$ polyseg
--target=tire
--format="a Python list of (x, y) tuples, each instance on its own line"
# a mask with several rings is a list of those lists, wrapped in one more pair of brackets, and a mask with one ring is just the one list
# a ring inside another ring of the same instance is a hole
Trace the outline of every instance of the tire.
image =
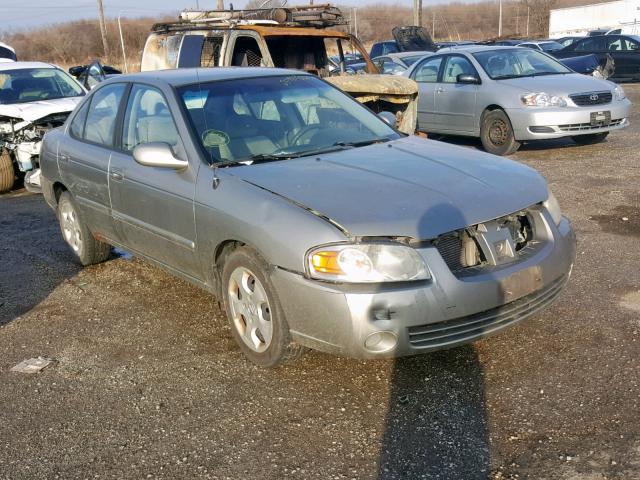
[(591, 145), (599, 143), (605, 140), (609, 133), (610, 132), (605, 132), (601, 133), (580, 135), (571, 137), (574, 142), (579, 145)]
[(277, 294), (269, 278), (267, 264), (254, 250), (247, 247), (240, 247), (233, 251), (226, 257), (222, 273), (222, 284), (221, 295), (225, 312), (230, 324), (233, 337), (246, 357), (258, 366), (269, 368), (276, 367), (286, 362), (299, 358), (304, 351), (303, 347), (291, 342), (289, 328)]
[(480, 133), (481, 142), (486, 152), (498, 155), (508, 155), (516, 152), (520, 146), (520, 142), (516, 141), (511, 123), (504, 110), (497, 109), (490, 111), (486, 111), (482, 118)]
[(0, 193), (4, 193), (9, 192), (12, 188), (16, 179), (15, 172), (12, 157), (8, 151), (3, 149), (0, 155)]
[(80, 215), (72, 195), (68, 192), (63, 192), (60, 197), (57, 210), (61, 231), (63, 238), (78, 258), (81, 264), (85, 266), (100, 263), (108, 259), (111, 251), (111, 246), (95, 239)]

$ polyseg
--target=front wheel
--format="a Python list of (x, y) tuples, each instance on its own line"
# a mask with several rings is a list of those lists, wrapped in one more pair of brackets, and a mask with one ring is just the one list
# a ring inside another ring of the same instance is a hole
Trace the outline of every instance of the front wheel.
[(591, 145), (599, 143), (605, 140), (609, 133), (610, 132), (602, 132), (604, 133), (589, 134), (573, 136), (572, 139), (576, 144), (581, 145)]
[(3, 149), (0, 153), (0, 193), (4, 193), (10, 191), (14, 185), (15, 179), (15, 173), (12, 159), (10, 154), (7, 150)]
[(267, 274), (267, 265), (256, 252), (246, 247), (241, 247), (230, 253), (224, 264), (222, 276), (223, 282), (222, 296), (226, 313), (230, 323), (233, 336), (243, 353), (254, 363), (263, 367), (275, 367), (289, 360), (299, 357), (302, 352), (302, 347), (291, 342), (288, 324), (276, 293)]
[(107, 244), (99, 241), (95, 239), (80, 216), (77, 207), (73, 198), (68, 192), (63, 192), (60, 197), (58, 204), (58, 217), (63, 238), (84, 266), (99, 263), (104, 261), (109, 257), (111, 247)]
[(483, 115), (480, 132), (480, 137), (485, 151), (497, 155), (508, 155), (516, 152), (520, 146), (520, 142), (516, 141), (511, 123), (508, 117), (504, 111), (497, 109), (498, 110), (488, 111)]

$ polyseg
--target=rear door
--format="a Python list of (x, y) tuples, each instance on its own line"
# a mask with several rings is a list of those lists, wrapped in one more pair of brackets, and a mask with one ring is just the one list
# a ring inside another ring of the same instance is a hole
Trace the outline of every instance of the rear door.
[(607, 35), (607, 49), (609, 54), (614, 58), (615, 64), (615, 76), (620, 78), (633, 79), (640, 76), (640, 54), (639, 45), (632, 40), (624, 36), (616, 35)]
[(411, 74), (411, 78), (417, 82), (419, 86), (418, 111), (418, 129), (421, 131), (436, 131), (437, 125), (436, 117), (438, 113), (435, 104), (435, 96), (436, 90), (439, 86), (438, 81), (443, 60), (443, 56), (433, 56), (422, 60), (415, 68)]
[(467, 58), (462, 55), (450, 55), (445, 58), (441, 79), (435, 91), (435, 121), (439, 130), (470, 134), (474, 132), (476, 101), (479, 85), (458, 83), (457, 76), (463, 74), (471, 74), (479, 78), (477, 71)]
[[(199, 159), (191, 160), (189, 167), (183, 170), (145, 166), (137, 163), (133, 157), (133, 149), (139, 144), (161, 142), (169, 144), (178, 158), (187, 159), (187, 155), (170, 106), (163, 92), (152, 86), (135, 83), (131, 88), (122, 119), (122, 131), (117, 151), (113, 153), (109, 171), (109, 187), (114, 217), (125, 246), (150, 257), (189, 276), (200, 279), (201, 275), (195, 254), (196, 238), (193, 202)], [(173, 111), (178, 111), (176, 104)]]
[(126, 88), (126, 83), (116, 83), (101, 87), (77, 111), (72, 119), (64, 142), (59, 143), (58, 161), (62, 179), (74, 198), (90, 229), (95, 235), (114, 240), (119, 240), (112, 220), (108, 184), (108, 168), (114, 142), (116, 119)]

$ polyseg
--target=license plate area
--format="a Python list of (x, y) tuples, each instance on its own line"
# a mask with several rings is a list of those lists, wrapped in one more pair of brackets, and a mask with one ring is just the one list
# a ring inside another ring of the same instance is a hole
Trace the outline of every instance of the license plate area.
[(510, 302), (534, 292), (542, 288), (543, 284), (543, 280), (541, 268), (538, 266), (533, 266), (517, 272), (500, 281), (503, 296), (506, 303)]
[(590, 124), (593, 126), (601, 126), (608, 125), (611, 120), (611, 111), (599, 111), (595, 112), (590, 112)]

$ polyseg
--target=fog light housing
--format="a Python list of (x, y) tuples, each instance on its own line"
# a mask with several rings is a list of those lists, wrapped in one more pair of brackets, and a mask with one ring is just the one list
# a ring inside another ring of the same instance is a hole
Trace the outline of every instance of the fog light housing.
[(395, 333), (390, 331), (379, 331), (371, 334), (365, 339), (364, 346), (366, 350), (375, 353), (381, 353), (389, 351), (396, 347), (398, 339)]

